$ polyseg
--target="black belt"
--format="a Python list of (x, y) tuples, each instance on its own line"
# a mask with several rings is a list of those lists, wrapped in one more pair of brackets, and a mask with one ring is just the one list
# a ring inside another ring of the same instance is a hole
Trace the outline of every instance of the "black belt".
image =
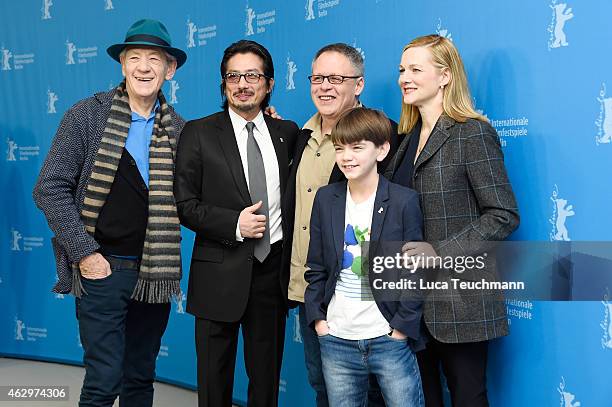
[(126, 271), (131, 270), (138, 271), (140, 267), (140, 259), (129, 259), (116, 257), (112, 256), (104, 255), (104, 257), (109, 263), (112, 271), (119, 271), (124, 270)]

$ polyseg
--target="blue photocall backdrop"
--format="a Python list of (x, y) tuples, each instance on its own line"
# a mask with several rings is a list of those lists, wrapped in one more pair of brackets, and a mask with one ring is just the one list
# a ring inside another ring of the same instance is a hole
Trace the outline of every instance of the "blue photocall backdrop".
[[(606, 0), (578, 1), (537, 0), (497, 1), (304, 0), (282, 1), (260, 0), (225, 1), (93, 0), (26, 0), (0, 2), (0, 140), (4, 145), (0, 168), (2, 218), (0, 224), (0, 354), (78, 364), (82, 360), (73, 297), (50, 293), (56, 275), (48, 229), (43, 215), (32, 202), (31, 191), (63, 113), (80, 99), (115, 86), (122, 80), (120, 66), (105, 53), (108, 45), (122, 41), (127, 28), (136, 20), (145, 17), (163, 20), (177, 45), (188, 53), (188, 61), (163, 88), (168, 100), (185, 119), (198, 118), (220, 110), (219, 65), (223, 50), (232, 42), (245, 37), (263, 43), (273, 54), (277, 81), (271, 101), (284, 116), (302, 125), (314, 112), (307, 79), (313, 54), (324, 44), (344, 41), (361, 50), (366, 62), (366, 86), (362, 99), (367, 106), (383, 109), (392, 119), (399, 120), (400, 94), (397, 84), (399, 58), (404, 45), (417, 36), (436, 32), (451, 39), (459, 48), (465, 63), (475, 104), (492, 122), (501, 137), (508, 170), (521, 209), (521, 226), (512, 239), (540, 241), (610, 241), (612, 196), (606, 180), (612, 169), (612, 55), (610, 51), (612, 3)], [(507, 301), (512, 334), (491, 344), (489, 389), (492, 406), (609, 406), (612, 399), (609, 370), (612, 366), (612, 302), (609, 298), (610, 287), (602, 286), (599, 301), (576, 303)], [(194, 388), (196, 378), (193, 317), (184, 312), (184, 300), (173, 304), (171, 317), (158, 359), (158, 376), (163, 380)], [(314, 394), (307, 384), (297, 312), (289, 312), (279, 404), (304, 407), (314, 405)], [(246, 380), (241, 353), (238, 359), (234, 397), (238, 402), (246, 399)], [(185, 229), (183, 243), (184, 267), (187, 272), (194, 235)]]

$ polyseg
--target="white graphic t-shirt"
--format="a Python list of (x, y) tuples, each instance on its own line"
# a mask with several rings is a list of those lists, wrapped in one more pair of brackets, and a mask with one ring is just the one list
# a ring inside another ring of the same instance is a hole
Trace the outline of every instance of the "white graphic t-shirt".
[(367, 200), (358, 204), (354, 202), (347, 185), (347, 196), (345, 212), (345, 223), (344, 246), (342, 266), (335, 290), (327, 311), (327, 320), (330, 335), (349, 340), (368, 339), (387, 334), (391, 331), (389, 324), (379, 310), (374, 300), (367, 281), (368, 277), (363, 271), (361, 265), (361, 243), (370, 239), (371, 222), (374, 208), (375, 192)]

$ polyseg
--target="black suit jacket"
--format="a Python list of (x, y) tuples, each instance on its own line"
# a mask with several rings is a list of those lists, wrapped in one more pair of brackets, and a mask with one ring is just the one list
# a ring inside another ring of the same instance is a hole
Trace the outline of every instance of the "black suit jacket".
[[(234, 132), (228, 112), (223, 111), (204, 118), (188, 122), (182, 132), (177, 153), (175, 180), (175, 196), (179, 217), (183, 225), (196, 233), (190, 269), (187, 303), (187, 311), (198, 317), (219, 321), (234, 322), (240, 319), (248, 302), (253, 261), (254, 240), (245, 238), (243, 242), (236, 241), (235, 234), (240, 212), (246, 207), (252, 205)], [(264, 116), (277, 156), (280, 180), (281, 194), (285, 192), (295, 141), (300, 128), (291, 121), (279, 120)], [(279, 283), (285, 299), (287, 295), (289, 274), (282, 269)], [(283, 216), (283, 237), (291, 234)], [(288, 213), (281, 203), (281, 211), (284, 216)]]
[[(295, 219), (296, 193), (296, 180), (298, 167), (305, 149), (311, 136), (312, 130), (306, 129), (302, 129), (299, 133), (295, 146), (294, 157), (290, 172), (286, 190), (283, 211), (285, 215), (283, 219), (283, 231), (286, 231), (285, 226), (291, 232), (284, 235), (284, 240), (282, 258), (282, 263), (283, 271), (289, 275), (290, 270), (294, 223)], [(389, 120), (392, 128), (390, 139), (390, 150), (387, 156), (382, 162), (378, 163), (378, 169), (379, 173), (383, 173), (390, 163), (397, 150), (402, 139), (397, 131), (398, 125), (393, 120)], [(339, 168), (335, 163), (328, 182), (330, 184), (347, 180)], [(293, 308), (298, 304), (294, 303)]]

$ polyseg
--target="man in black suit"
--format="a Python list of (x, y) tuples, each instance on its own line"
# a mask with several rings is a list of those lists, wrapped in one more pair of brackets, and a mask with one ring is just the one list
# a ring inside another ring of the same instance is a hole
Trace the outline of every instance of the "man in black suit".
[(224, 102), (224, 110), (204, 118), (188, 122), (181, 136), (176, 160), (175, 198), (181, 223), (196, 233), (189, 279), (187, 311), (195, 316), (199, 406), (216, 407), (231, 407), (238, 332), (242, 326), (246, 370), (249, 378), (248, 406), (277, 406), (287, 307), (288, 272), (281, 272), (281, 258), (283, 237), (289, 234), (282, 219), (287, 212), (281, 207), (295, 141), (299, 130), (295, 123), (271, 118), (262, 114), (269, 101), (274, 82), (274, 71), (272, 59), (268, 51), (257, 42), (241, 40), (226, 48), (221, 64), (221, 86)]

